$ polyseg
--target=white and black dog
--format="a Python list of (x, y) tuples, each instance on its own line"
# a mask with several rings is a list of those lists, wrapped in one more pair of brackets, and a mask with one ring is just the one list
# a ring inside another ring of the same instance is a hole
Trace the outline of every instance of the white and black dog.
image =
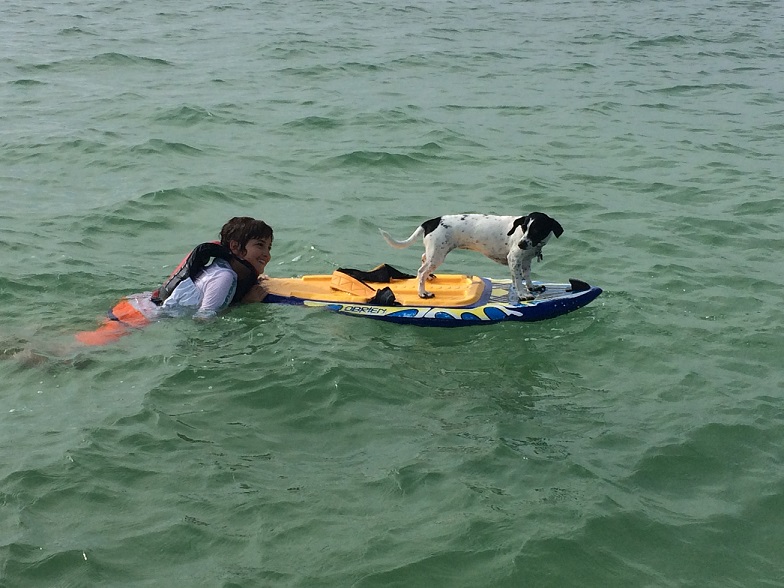
[(419, 297), (430, 298), (435, 295), (425, 289), (425, 281), (444, 261), (447, 254), (454, 249), (467, 249), (480, 252), (492, 260), (508, 266), (511, 272), (514, 288), (510, 290), (510, 302), (515, 305), (520, 299), (531, 300), (534, 292), (544, 290), (543, 286), (535, 288), (530, 278), (531, 263), (534, 257), (542, 259), (541, 250), (553, 233), (558, 239), (564, 231), (557, 221), (542, 212), (532, 212), (524, 216), (497, 216), (482, 214), (447, 215), (431, 219), (421, 224), (408, 239), (401, 241), (396, 240), (383, 230), (379, 229), (389, 245), (396, 248), (408, 247), (421, 236), (425, 247), (421, 266), (417, 272), (419, 284)]

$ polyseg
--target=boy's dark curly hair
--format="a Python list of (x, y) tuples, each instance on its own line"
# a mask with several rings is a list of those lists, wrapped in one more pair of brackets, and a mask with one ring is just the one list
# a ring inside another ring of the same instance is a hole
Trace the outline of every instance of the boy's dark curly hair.
[(243, 250), (251, 239), (266, 239), (273, 240), (273, 229), (263, 221), (249, 217), (234, 217), (227, 222), (222, 228), (220, 234), (221, 244), (228, 248), (231, 241), (237, 241)]

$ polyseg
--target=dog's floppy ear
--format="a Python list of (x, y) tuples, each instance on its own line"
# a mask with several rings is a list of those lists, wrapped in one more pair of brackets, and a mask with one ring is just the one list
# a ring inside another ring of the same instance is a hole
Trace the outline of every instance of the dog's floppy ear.
[(528, 221), (528, 216), (523, 216), (515, 219), (511, 228), (507, 234), (507, 236), (511, 236), (515, 231), (518, 226), (524, 226)]
[(553, 225), (552, 231), (555, 235), (557, 239), (558, 238), (562, 235), (564, 231), (561, 225), (556, 220), (552, 219), (551, 218)]

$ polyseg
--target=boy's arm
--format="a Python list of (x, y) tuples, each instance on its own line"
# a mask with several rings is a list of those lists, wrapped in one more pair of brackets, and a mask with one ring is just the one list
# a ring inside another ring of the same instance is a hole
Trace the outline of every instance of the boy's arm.
[(230, 271), (222, 271), (209, 275), (203, 277), (203, 282), (201, 285), (203, 289), (203, 295), (201, 304), (196, 316), (199, 318), (209, 318), (213, 317), (218, 313), (228, 307), (233, 297), (236, 290), (237, 280), (236, 274)]
[(245, 295), (242, 299), (242, 303), (256, 303), (260, 302), (264, 300), (268, 292), (266, 287), (262, 281), (261, 283), (253, 286), (251, 288)]

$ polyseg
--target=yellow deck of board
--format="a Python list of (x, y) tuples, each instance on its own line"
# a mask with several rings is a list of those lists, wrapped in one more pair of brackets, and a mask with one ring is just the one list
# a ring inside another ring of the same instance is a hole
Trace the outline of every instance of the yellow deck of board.
[[(367, 283), (375, 289), (391, 287), (397, 301), (404, 306), (424, 306), (459, 307), (474, 304), (481, 296), (485, 286), (480, 277), (451, 274), (439, 274), (433, 279), (428, 281), (426, 285), (427, 290), (435, 294), (435, 298), (425, 300), (418, 296), (417, 279), (395, 280), (389, 283)], [(368, 301), (364, 298), (331, 288), (332, 275), (307, 275), (300, 278), (269, 278), (264, 282), (270, 294), (306, 300), (347, 303), (364, 303)]]

